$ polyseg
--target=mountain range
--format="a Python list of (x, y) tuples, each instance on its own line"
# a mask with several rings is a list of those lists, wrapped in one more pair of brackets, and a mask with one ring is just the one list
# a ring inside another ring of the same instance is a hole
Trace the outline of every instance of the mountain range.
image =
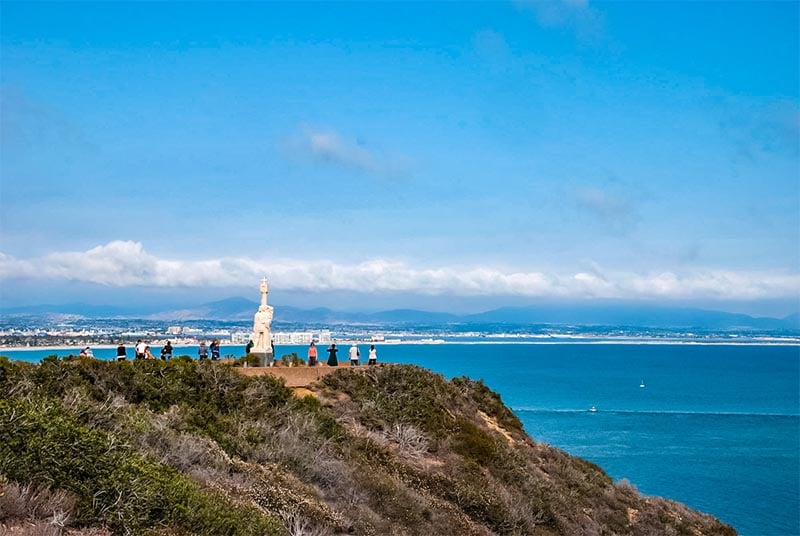
[[(324, 308), (304, 309), (280, 305), (275, 307), (275, 323), (317, 325), (365, 324), (370, 325), (419, 325), (434, 326), (484, 324), (521, 325), (624, 326), (633, 327), (717, 329), (800, 330), (800, 314), (796, 313), (783, 318), (755, 317), (743, 314), (693, 308), (683, 308), (636, 304), (595, 303), (591, 304), (552, 304), (517, 307), (503, 307), (475, 314), (458, 314), (407, 309), (396, 309), (377, 312), (346, 312)], [(88, 318), (136, 318), (163, 321), (213, 320), (222, 321), (250, 321), (258, 307), (257, 302), (239, 296), (181, 309), (162, 310), (91, 305), (77, 303), (61, 305), (46, 305), (0, 309), (2, 316), (60, 314), (76, 315)]]

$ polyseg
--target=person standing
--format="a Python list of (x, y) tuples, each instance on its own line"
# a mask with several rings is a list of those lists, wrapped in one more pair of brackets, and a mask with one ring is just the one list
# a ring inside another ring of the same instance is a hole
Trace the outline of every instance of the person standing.
[(349, 350), (349, 356), (351, 368), (353, 366), (359, 366), (359, 361), (360, 353), (358, 348), (355, 342), (354, 342)]
[(116, 356), (116, 360), (119, 361), (123, 361), (127, 359), (126, 348), (123, 342), (121, 340), (117, 348)]
[(213, 340), (210, 347), (211, 353), (211, 359), (215, 361), (219, 359), (220, 355), (220, 342), (218, 339), (214, 339), (216, 340)]
[(338, 362), (337, 355), (338, 350), (334, 342), (328, 349), (329, 357), (327, 361), (328, 366), (332, 366), (334, 367), (338, 366)]
[(369, 366), (374, 365), (377, 363), (377, 352), (374, 345), (371, 345), (369, 351), (368, 360), (368, 364)]
[(208, 348), (206, 345), (205, 341), (201, 341), (200, 345), (198, 349), (198, 354), (199, 360), (204, 360), (208, 358)]
[(140, 339), (139, 339), (135, 347), (135, 358), (138, 359), (144, 359), (145, 357), (145, 349), (147, 345)]
[(255, 345), (253, 341), (251, 340), (250, 339), (246, 346), (246, 354), (250, 354), (251, 350), (254, 346)]
[(308, 351), (308, 366), (317, 366), (317, 360), (318, 354), (317, 349), (313, 340), (310, 344)]
[(163, 360), (167, 360), (172, 358), (172, 355), (173, 349), (170, 341), (167, 341), (166, 345), (162, 348), (161, 353), (161, 359)]

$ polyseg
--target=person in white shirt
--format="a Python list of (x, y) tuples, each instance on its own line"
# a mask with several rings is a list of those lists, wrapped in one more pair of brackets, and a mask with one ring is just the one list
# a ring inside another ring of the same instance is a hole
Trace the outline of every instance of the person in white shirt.
[(368, 365), (375, 365), (377, 362), (377, 350), (376, 350), (374, 345), (371, 345), (369, 350)]
[(359, 366), (359, 361), (360, 353), (356, 344), (354, 342), (349, 350), (349, 354), (350, 362), (351, 366)]
[(145, 353), (147, 346), (141, 339), (139, 339), (135, 347), (136, 360), (137, 359), (144, 359), (145, 357)]

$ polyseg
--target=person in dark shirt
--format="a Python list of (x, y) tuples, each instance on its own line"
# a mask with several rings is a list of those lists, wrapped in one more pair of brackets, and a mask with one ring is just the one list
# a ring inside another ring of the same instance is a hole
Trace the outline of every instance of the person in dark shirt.
[(218, 360), (220, 357), (220, 341), (218, 340), (213, 340), (210, 346), (211, 354), (211, 359), (214, 360)]
[(198, 355), (200, 360), (204, 360), (208, 358), (208, 348), (206, 345), (205, 341), (202, 341), (198, 349)]
[(173, 349), (170, 341), (167, 341), (166, 345), (162, 348), (161, 352), (161, 356), (160, 356), (162, 360), (167, 360), (172, 358), (172, 355)]
[(126, 348), (123, 343), (124, 342), (120, 342), (118, 347), (117, 348), (117, 352), (116, 357), (117, 361), (127, 360)]
[(331, 344), (331, 345), (328, 349), (329, 357), (327, 361), (328, 366), (338, 366), (338, 362), (337, 355), (338, 350), (335, 344)]

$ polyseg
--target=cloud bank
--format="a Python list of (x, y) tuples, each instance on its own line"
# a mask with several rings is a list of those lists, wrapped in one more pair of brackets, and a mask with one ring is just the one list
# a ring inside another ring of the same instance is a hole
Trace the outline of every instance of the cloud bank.
[(555, 297), (574, 298), (614, 298), (629, 299), (652, 298), (706, 298), (728, 300), (786, 298), (800, 295), (800, 274), (712, 270), (678, 273), (668, 271), (639, 274), (627, 272), (602, 272), (596, 268), (590, 272), (560, 274), (531, 271), (511, 271), (485, 266), (459, 267), (415, 268), (403, 262), (376, 259), (354, 264), (287, 259), (270, 260), (241, 257), (194, 261), (163, 259), (148, 253), (140, 242), (114, 241), (85, 251), (52, 253), (42, 257), (23, 259), (0, 253), (0, 281), (21, 280), (57, 280), (83, 282), (116, 287), (238, 287), (255, 285), (266, 273), (275, 289), (317, 292), (336, 290), (375, 293), (401, 292), (428, 295)]

